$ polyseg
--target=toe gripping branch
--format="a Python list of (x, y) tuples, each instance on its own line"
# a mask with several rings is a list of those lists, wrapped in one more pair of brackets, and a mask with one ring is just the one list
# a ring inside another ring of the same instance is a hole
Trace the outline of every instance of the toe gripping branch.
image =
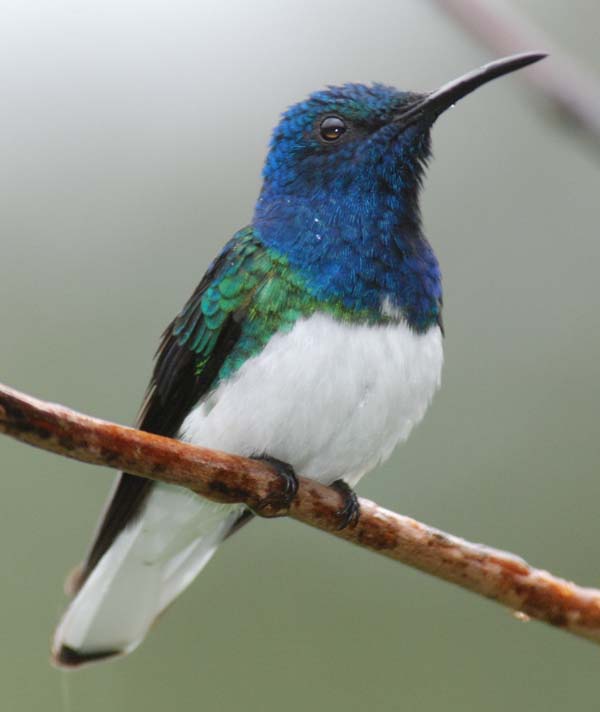
[(360, 515), (360, 507), (358, 497), (352, 488), (342, 479), (338, 479), (331, 484), (331, 488), (338, 492), (342, 497), (342, 508), (337, 512), (339, 520), (338, 531), (348, 527), (355, 527), (359, 521)]
[[(298, 479), (292, 466), (271, 456), (263, 455), (252, 458), (272, 466), (279, 478), (280, 482), (278, 487), (261, 501), (254, 511), (260, 516), (270, 518), (286, 515), (298, 491)], [(338, 521), (338, 530), (356, 526), (360, 517), (360, 507), (358, 497), (352, 488), (341, 478), (331, 484), (331, 488), (340, 494), (342, 498), (342, 507), (337, 511)]]
[(256, 514), (265, 517), (270, 517), (285, 516), (288, 512), (291, 505), (297, 493), (298, 487), (298, 479), (292, 466), (280, 460), (269, 456), (263, 455), (263, 456), (251, 458), (263, 462), (272, 467), (280, 479), (280, 485), (276, 490), (265, 497), (255, 509)]

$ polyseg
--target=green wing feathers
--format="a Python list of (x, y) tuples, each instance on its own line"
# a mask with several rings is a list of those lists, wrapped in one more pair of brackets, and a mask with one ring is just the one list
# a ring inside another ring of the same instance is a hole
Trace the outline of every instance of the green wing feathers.
[[(285, 259), (271, 252), (261, 244), (252, 228), (247, 228), (236, 234), (213, 263), (182, 311), (165, 331), (158, 351), (154, 370), (138, 422), (141, 429), (167, 436), (174, 437), (191, 409), (224, 378), (236, 371), (246, 359), (260, 352), (273, 334), (280, 330), (288, 330), (301, 315), (308, 315), (316, 309), (316, 303), (308, 294), (301, 279), (291, 271)], [(119, 534), (139, 511), (152, 488), (152, 481), (124, 473), (120, 479), (81, 571), (80, 586)]]
[(191, 350), (196, 356), (195, 372), (199, 376), (212, 357), (224, 325), (230, 318), (240, 325), (241, 333), (234, 347), (224, 360), (217, 376), (217, 381), (227, 377), (240, 367), (243, 362), (260, 351), (275, 332), (289, 330), (300, 316), (306, 316), (315, 311), (317, 303), (306, 291), (303, 280), (291, 271), (286, 259), (267, 249), (260, 242), (252, 228), (246, 228), (238, 233), (228, 245), (215, 265), (216, 269), (209, 284), (197, 290), (173, 324), (172, 332), (179, 346)]

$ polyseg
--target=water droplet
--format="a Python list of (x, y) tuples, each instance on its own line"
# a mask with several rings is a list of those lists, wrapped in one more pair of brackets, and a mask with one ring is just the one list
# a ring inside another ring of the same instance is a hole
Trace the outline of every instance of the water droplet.
[(525, 613), (521, 611), (513, 611), (512, 614), (514, 618), (520, 621), (524, 622), (528, 622), (531, 620), (529, 616)]
[(321, 241), (322, 237), (321, 235), (317, 233), (315, 236), (317, 240), (317, 241)]

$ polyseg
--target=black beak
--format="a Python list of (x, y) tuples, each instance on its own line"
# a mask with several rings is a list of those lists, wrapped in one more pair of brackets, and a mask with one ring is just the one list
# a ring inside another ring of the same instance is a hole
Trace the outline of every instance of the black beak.
[(546, 53), (535, 52), (514, 55), (492, 62), (470, 72), (444, 85), (439, 89), (424, 95), (416, 103), (412, 103), (396, 117), (394, 121), (406, 127), (423, 119), (428, 123), (432, 123), (443, 112), (462, 98), (477, 88), (491, 80), (530, 65), (546, 57)]

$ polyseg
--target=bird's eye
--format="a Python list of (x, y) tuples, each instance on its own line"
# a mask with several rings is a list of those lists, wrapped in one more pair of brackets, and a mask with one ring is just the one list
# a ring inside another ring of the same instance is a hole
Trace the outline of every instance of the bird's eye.
[(340, 118), (336, 116), (329, 116), (322, 121), (319, 128), (321, 138), (327, 142), (333, 142), (337, 140), (346, 132), (347, 128), (345, 122)]

